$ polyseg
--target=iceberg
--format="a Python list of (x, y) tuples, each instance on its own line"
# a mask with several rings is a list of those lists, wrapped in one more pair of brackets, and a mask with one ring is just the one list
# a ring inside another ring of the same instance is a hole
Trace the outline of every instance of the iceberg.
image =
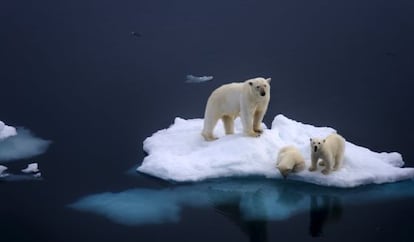
[[(236, 177), (259, 176), (274, 179), (284, 179), (276, 168), (276, 160), (279, 149), (287, 145), (293, 145), (297, 147), (305, 158), (306, 167), (310, 167), (310, 157), (309, 138), (314, 137), (322, 138), (336, 131), (332, 128), (326, 127), (317, 127), (292, 120), (280, 114), (274, 118), (271, 128), (267, 129), (264, 124), (264, 133), (258, 138), (252, 138), (243, 135), (240, 119), (235, 119), (235, 135), (224, 135), (224, 128), (220, 121), (216, 127), (215, 132), (219, 139), (212, 142), (206, 142), (200, 134), (203, 124), (203, 119), (189, 119), (175, 118), (174, 122), (169, 128), (158, 131), (144, 140), (143, 149), (147, 154), (137, 171), (169, 181), (182, 182), (197, 182), (209, 179), (227, 177)], [(394, 182), (414, 178), (414, 168), (403, 168), (404, 162), (400, 153), (394, 152), (389, 153), (383, 152), (378, 153), (346, 141), (344, 160), (342, 168), (328, 175), (323, 175), (319, 170), (310, 173), (307, 169), (299, 173), (289, 175), (287, 179), (301, 181), (326, 186), (349, 188), (372, 183), (377, 184)]]

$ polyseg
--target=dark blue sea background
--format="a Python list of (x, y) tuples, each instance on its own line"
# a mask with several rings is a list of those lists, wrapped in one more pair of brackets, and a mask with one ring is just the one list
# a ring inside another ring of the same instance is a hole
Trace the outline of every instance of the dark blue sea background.
[[(96, 0), (70, 1), (53, 0), (23, 1), (3, 1), (0, 5), (0, 119), (10, 125), (27, 129), (37, 136), (52, 142), (46, 152), (38, 156), (1, 163), (16, 173), (32, 161), (39, 163), (43, 180), (0, 181), (0, 241), (66, 242), (141, 241), (316, 241), (413, 241), (414, 180), (385, 185), (370, 185), (352, 189), (326, 188), (297, 182), (251, 178), (232, 178), (186, 184), (175, 184), (134, 172), (145, 156), (142, 146), (144, 139), (160, 129), (167, 128), (175, 118), (202, 118), (207, 98), (211, 91), (222, 84), (260, 76), (272, 78), (272, 98), (264, 121), (269, 127), (275, 115), (281, 113), (292, 119), (318, 126), (331, 126), (351, 142), (376, 151), (401, 152), (407, 167), (414, 167), (413, 135), (414, 131), (413, 91), (414, 70), (414, 2), (406, 0), (350, 0), (344, 1), (274, 0), (180, 1), (136, 0), (122, 1)], [(184, 82), (187, 74), (213, 76), (214, 80), (197, 84)], [(90, 201), (88, 206), (75, 207), (81, 201)]]

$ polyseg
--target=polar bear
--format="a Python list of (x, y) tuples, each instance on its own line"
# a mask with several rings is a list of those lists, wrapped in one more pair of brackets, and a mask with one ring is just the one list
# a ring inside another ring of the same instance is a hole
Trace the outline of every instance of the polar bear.
[(245, 135), (253, 137), (258, 137), (263, 131), (261, 127), (262, 121), (267, 109), (270, 98), (270, 86), (271, 78), (263, 78), (259, 77), (243, 81), (245, 82), (225, 84), (214, 90), (208, 99), (205, 111), (204, 120), (204, 125), (202, 135), (206, 141), (210, 141), (218, 139), (213, 135), (213, 131), (219, 119), (223, 121), (226, 134), (234, 134), (234, 119), (239, 116), (240, 116)]
[(299, 172), (305, 169), (305, 162), (303, 157), (300, 152), (296, 147), (292, 146), (288, 146), (281, 148), (278, 154), (277, 161), (277, 168), (285, 179), (289, 173), (294, 172)]
[(345, 139), (341, 136), (335, 133), (328, 135), (324, 140), (314, 138), (310, 138), (311, 154), (311, 165), (308, 171), (315, 171), (317, 168), (317, 163), (320, 158), (323, 161), (319, 164), (326, 167), (322, 171), (323, 174), (328, 175), (332, 170), (334, 171), (338, 170), (341, 166), (344, 154), (345, 146)]

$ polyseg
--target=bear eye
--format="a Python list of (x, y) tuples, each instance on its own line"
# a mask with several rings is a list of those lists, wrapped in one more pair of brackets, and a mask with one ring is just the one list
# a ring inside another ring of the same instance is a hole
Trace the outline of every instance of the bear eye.
[(256, 86), (257, 89), (259, 89), (259, 86)]
[(318, 144), (321, 144), (319, 141)]

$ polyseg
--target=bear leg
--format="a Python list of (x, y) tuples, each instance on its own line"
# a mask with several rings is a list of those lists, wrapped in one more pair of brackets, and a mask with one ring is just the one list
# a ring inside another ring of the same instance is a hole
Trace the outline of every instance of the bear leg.
[(218, 138), (213, 135), (213, 131), (218, 121), (218, 119), (219, 118), (206, 116), (204, 122), (204, 129), (203, 127), (202, 135), (206, 141), (212, 141), (218, 139)]
[(334, 172), (335, 171), (339, 169), (341, 167), (343, 158), (343, 153), (340, 153), (336, 155), (335, 159), (335, 163), (333, 167)]
[(260, 135), (260, 133), (255, 132), (253, 129), (253, 122), (252, 118), (246, 117), (245, 116), (247, 115), (241, 115), (244, 131), (245, 135), (252, 137), (259, 137)]
[(233, 134), (234, 134), (234, 118), (231, 116), (225, 115), (222, 117), (222, 121), (224, 125), (225, 133), (226, 135)]
[(261, 134), (263, 131), (262, 127), (261, 129), (261, 124), (264, 116), (264, 112), (260, 110), (256, 110), (254, 114), (253, 123), (253, 130), (256, 132)]
[(311, 172), (316, 170), (317, 168), (317, 164), (318, 158), (313, 155), (311, 157), (311, 165), (308, 170)]
[(334, 161), (333, 157), (331, 156), (327, 157), (325, 158), (327, 159), (324, 159), (325, 168), (321, 171), (324, 175), (328, 175), (331, 172), (332, 164)]
[(245, 136), (246, 135), (252, 137), (258, 137), (261, 135), (253, 130), (253, 116), (254, 114), (252, 110), (254, 110), (252, 106), (253, 105), (246, 104), (246, 102), (242, 101), (241, 100), (241, 105), (240, 116), (242, 123)]

